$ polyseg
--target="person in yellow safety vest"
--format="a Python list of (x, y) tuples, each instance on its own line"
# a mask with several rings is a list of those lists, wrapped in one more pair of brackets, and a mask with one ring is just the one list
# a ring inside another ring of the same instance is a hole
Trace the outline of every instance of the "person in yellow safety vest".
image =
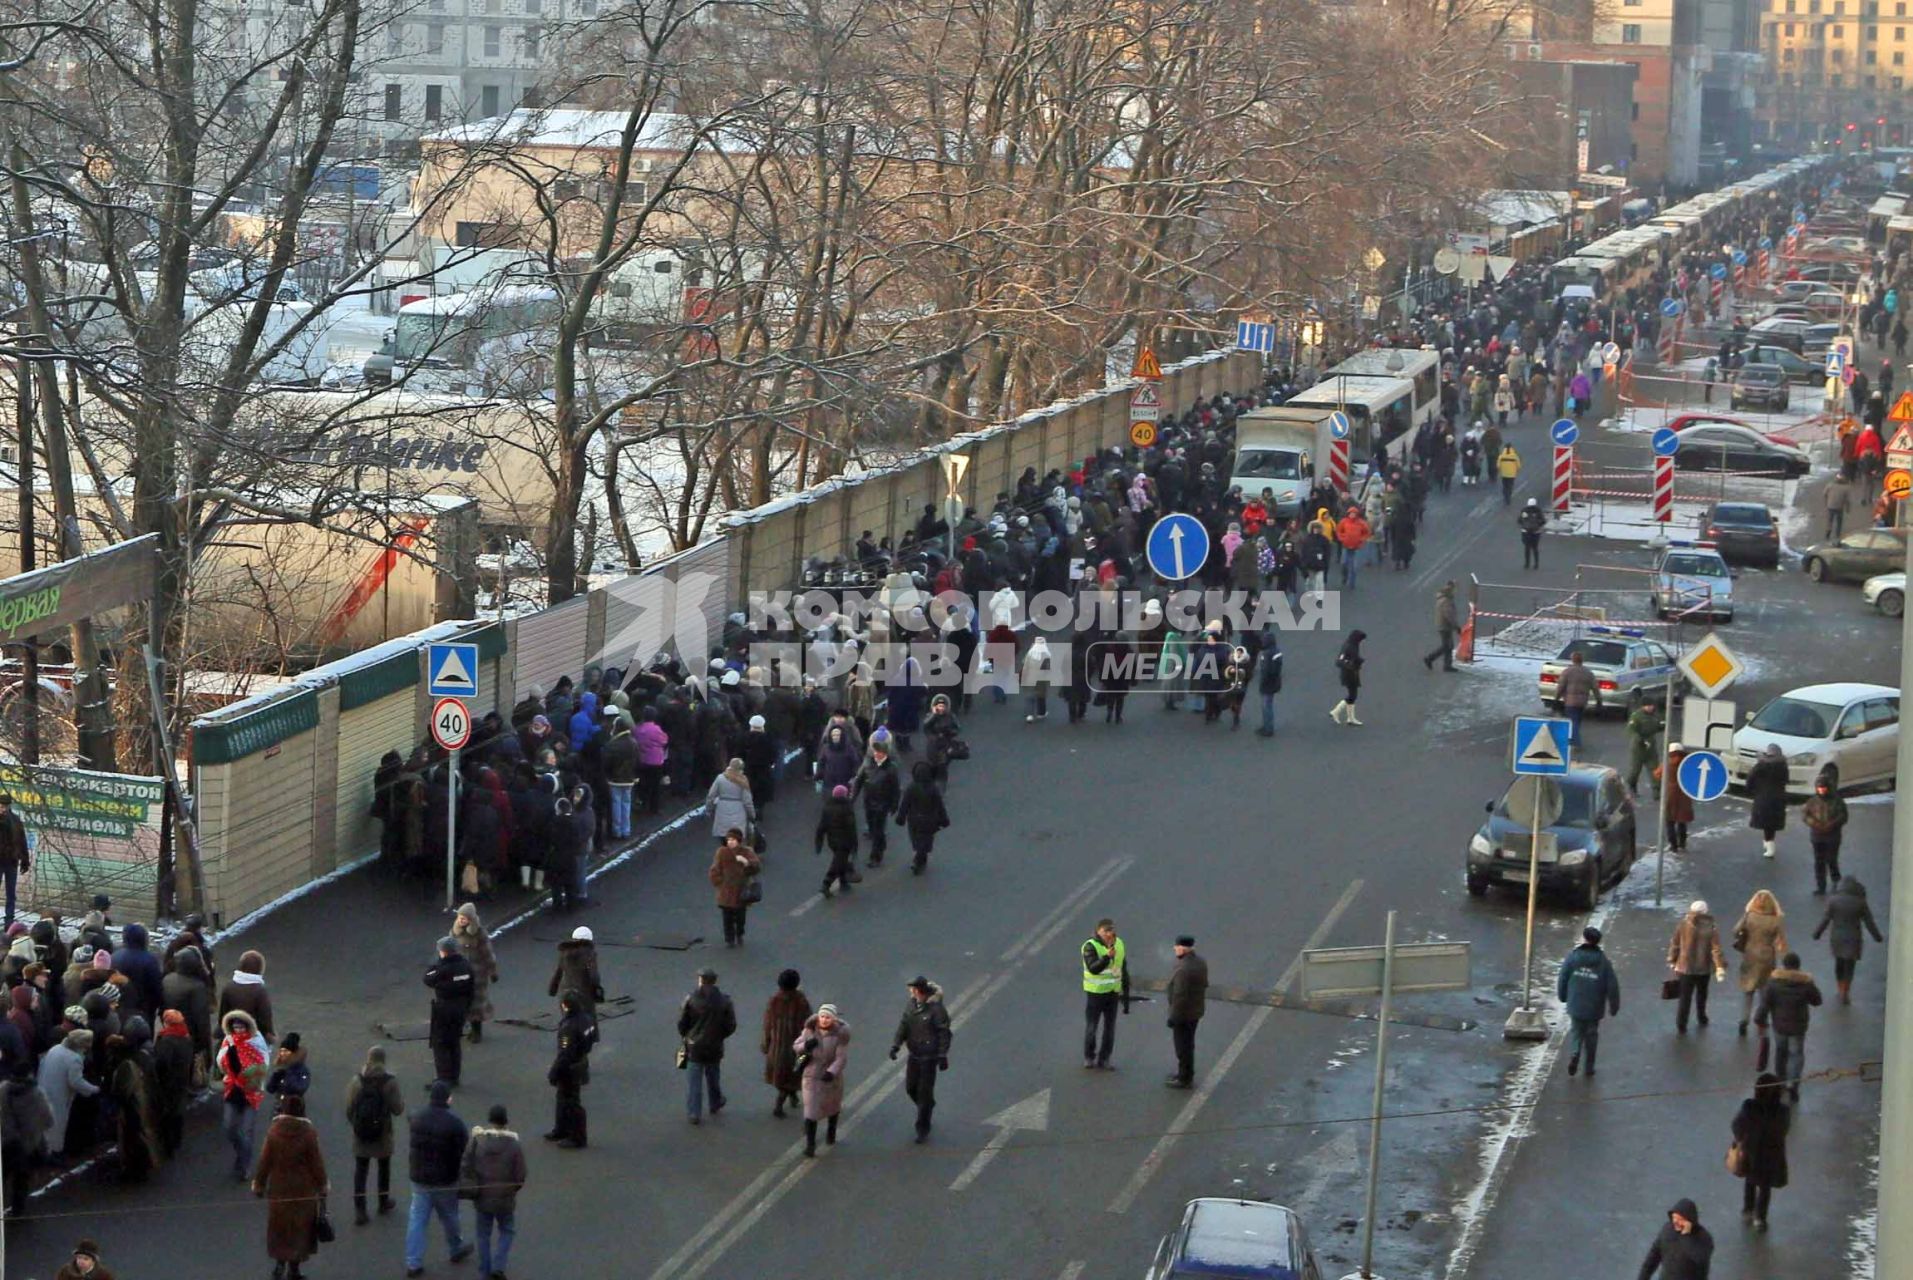
[[(1090, 1069), (1108, 1069), (1114, 1043), (1115, 1017), (1119, 1003), (1124, 1014), (1129, 1013), (1130, 987), (1125, 945), (1118, 935), (1113, 921), (1106, 918), (1098, 922), (1094, 936), (1083, 944), (1082, 952), (1085, 1017), (1084, 1067)], [(1098, 1022), (1102, 1024), (1100, 1050), (1097, 1043)]]

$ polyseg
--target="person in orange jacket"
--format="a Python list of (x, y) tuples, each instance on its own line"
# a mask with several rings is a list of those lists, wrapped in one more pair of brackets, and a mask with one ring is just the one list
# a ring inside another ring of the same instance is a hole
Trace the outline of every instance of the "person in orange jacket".
[(1358, 555), (1361, 549), (1369, 540), (1372, 532), (1360, 506), (1350, 505), (1336, 527), (1336, 539), (1341, 548), (1341, 582), (1343, 587), (1352, 590), (1356, 587)]

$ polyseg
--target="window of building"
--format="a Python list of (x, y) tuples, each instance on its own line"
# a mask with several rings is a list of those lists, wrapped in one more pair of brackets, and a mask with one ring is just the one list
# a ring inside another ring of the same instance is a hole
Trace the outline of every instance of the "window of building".
[(1785, 13), (1792, 14), (1796, 12), (1796, 0), (1786, 0)]
[(1622, 43), (1631, 44), (1641, 43), (1643, 29), (1641, 24), (1623, 24), (1621, 28), (1621, 37)]
[(1837, 48), (1830, 51), (1830, 58), (1833, 63), (1839, 64), (1844, 62), (1845, 54), (1846, 50)]
[(1834, 89), (1839, 89), (1843, 87), (1843, 75), (1840, 73), (1831, 73), (1828, 78), (1829, 86)]
[[(1785, 26), (1785, 35), (1790, 38), (1794, 37), (1796, 24), (1788, 22)], [(1791, 49), (1787, 52), (1791, 53)]]
[(427, 36), (426, 53), (435, 56), (440, 56), (444, 54), (445, 26), (441, 23), (432, 23), (427, 26)]
[(1905, 39), (1905, 27), (1896, 27), (1894, 30), (1894, 38), (1895, 42), (1903, 42)]
[(1895, 51), (1892, 56), (1892, 64), (1896, 66), (1904, 65), (1905, 52), (1899, 51)]
[(582, 193), (582, 184), (580, 180), (573, 178), (555, 180), (553, 187), (555, 199), (561, 202), (578, 199)]
[(1843, 27), (1840, 25), (1834, 25), (1831, 29), (1831, 34), (1832, 38), (1837, 39), (1843, 38)]
[(1631, 108), (1631, 120), (1636, 121), (1640, 120), (1640, 104), (1637, 100), (1630, 104)]
[(1845, 12), (1845, 5), (1844, 0), (1834, 0), (1832, 12), (1835, 16), (1842, 16)]
[(499, 114), (500, 100), (500, 87), (496, 85), (486, 85), (481, 87), (481, 97), (480, 112), (483, 117), (494, 117)]
[(1785, 62), (1792, 62), (1795, 57), (1795, 50), (1791, 48), (1787, 48), (1782, 51), (1782, 60)]
[(1897, 91), (1902, 89), (1903, 85), (1903, 77), (1899, 76), (1894, 76), (1891, 80), (1892, 88)]
[(445, 8), (445, 0), (427, 0), (427, 9), (431, 12), (443, 12)]
[(402, 112), (402, 87), (396, 83), (387, 83), (384, 87), (384, 119), (390, 123), (400, 120)]
[(522, 44), (524, 56), (528, 59), (535, 60), (540, 57), (541, 45), (541, 29), (535, 25), (526, 28), (522, 35)]
[(1867, 17), (1876, 17), (1878, 13), (1878, 5), (1877, 0), (1866, 0), (1864, 7), (1864, 12)]
[(385, 50), (388, 55), (394, 55), (399, 53), (402, 45), (403, 37), (403, 26), (396, 22), (389, 22), (385, 30)]
[(630, 181), (625, 184), (624, 191), (624, 199), (627, 204), (642, 205), (648, 198), (648, 184), (643, 181)]
[(482, 51), (484, 56), (490, 58), (496, 58), (500, 56), (501, 48), (501, 28), (497, 26), (485, 26), (483, 30), (482, 43)]
[(1877, 63), (1877, 52), (1872, 50), (1866, 50), (1864, 60), (1867, 65), (1873, 65)]
[(425, 100), (424, 111), (425, 119), (429, 121), (436, 121), (440, 119), (442, 114), (442, 85), (426, 85), (425, 90)]
[(529, 15), (534, 15), (542, 12), (542, 0), (524, 0), (524, 12)]
[(463, 248), (493, 247), (503, 243), (504, 239), (497, 224), (484, 222), (473, 222), (459, 221), (455, 228), (455, 246)]
[(1820, 6), (1821, 0), (1809, 0), (1808, 14), (1817, 14), (1821, 12)]

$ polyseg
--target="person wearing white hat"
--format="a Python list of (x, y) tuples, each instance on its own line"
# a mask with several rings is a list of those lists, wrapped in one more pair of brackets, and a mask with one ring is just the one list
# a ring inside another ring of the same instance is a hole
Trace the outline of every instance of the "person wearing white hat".
[(1701, 1028), (1709, 1024), (1707, 1012), (1708, 980), (1724, 981), (1726, 970), (1716, 922), (1704, 900), (1694, 900), (1676, 928), (1668, 948), (1667, 963), (1678, 985), (1677, 1033), (1686, 1034), (1690, 1005)]
[(586, 1013), (595, 1016), (596, 1003), (604, 998), (593, 931), (585, 926), (577, 926), (569, 939), (558, 944), (558, 963), (548, 987), (548, 994), (555, 998), (565, 991), (577, 991), (582, 998), (581, 1005)]

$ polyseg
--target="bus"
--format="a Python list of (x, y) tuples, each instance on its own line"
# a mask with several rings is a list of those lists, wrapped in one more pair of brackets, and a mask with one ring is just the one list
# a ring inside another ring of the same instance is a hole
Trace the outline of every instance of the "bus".
[(367, 358), (363, 371), (367, 385), (389, 385), (396, 379), (424, 375), (428, 381), (489, 384), (510, 373), (507, 367), (514, 357), (549, 349), (560, 311), (557, 291), (543, 286), (507, 286), (416, 300), (399, 308), (393, 332), (378, 351)]
[(1574, 255), (1550, 265), (1548, 272), (1548, 295), (1552, 298), (1568, 297), (1570, 289), (1585, 289), (1587, 293), (1573, 295), (1600, 298), (1606, 296), (1611, 284), (1621, 276), (1620, 264), (1609, 258)]
[[(1364, 471), (1376, 448), (1409, 437), (1414, 424), (1415, 380), (1406, 376), (1341, 375), (1331, 372), (1311, 387), (1288, 399), (1284, 407), (1313, 407), (1343, 410), (1350, 419), (1351, 482)], [(1390, 453), (1402, 453), (1407, 447), (1405, 442), (1398, 448), (1391, 448)]]
[(1325, 377), (1345, 376), (1398, 378), (1411, 381), (1414, 389), (1408, 428), (1410, 432), (1436, 420), (1440, 413), (1440, 353), (1433, 348), (1411, 349), (1374, 348), (1357, 352), (1326, 372)]

